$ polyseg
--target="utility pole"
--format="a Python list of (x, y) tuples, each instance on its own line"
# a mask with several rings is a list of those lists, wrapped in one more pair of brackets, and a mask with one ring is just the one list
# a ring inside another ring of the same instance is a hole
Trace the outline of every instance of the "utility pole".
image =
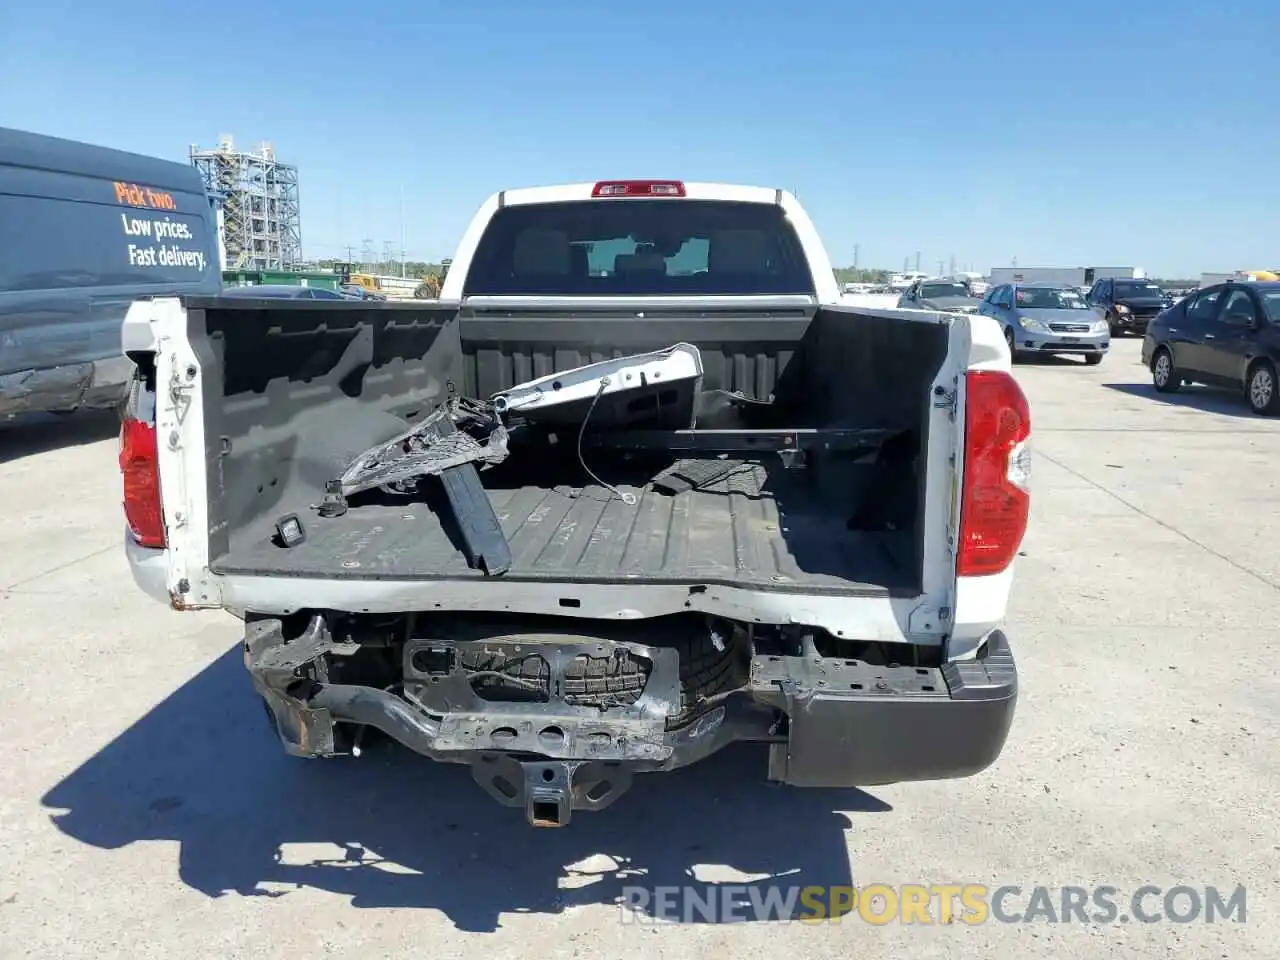
[(910, 260), (909, 262), (909, 257), (904, 257), (904, 261), (903, 272), (904, 274), (909, 272), (910, 267), (909, 266)]
[(854, 248), (854, 254), (853, 267), (855, 271), (858, 269), (859, 263), (860, 244), (855, 243)]
[(401, 222), (400, 241), (401, 278), (406, 278), (406, 238), (404, 188), (403, 183), (400, 184), (400, 220)]
[(915, 272), (918, 273), (920, 272), (921, 255), (919, 251), (916, 251), (915, 256)]
[(938, 271), (938, 275), (941, 276), (943, 275), (944, 261), (941, 259), (939, 259), (938, 264), (939, 269)]
[(951, 255), (949, 260), (950, 270), (950, 275), (955, 275), (956, 269), (956, 263), (955, 256)]

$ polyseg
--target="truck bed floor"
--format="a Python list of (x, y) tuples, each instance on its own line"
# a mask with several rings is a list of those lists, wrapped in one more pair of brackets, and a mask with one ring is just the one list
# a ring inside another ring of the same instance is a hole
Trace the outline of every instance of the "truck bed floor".
[[(912, 556), (910, 531), (876, 533), (847, 530), (844, 515), (822, 507), (805, 494), (803, 482), (780, 477), (758, 465), (747, 464), (713, 485), (670, 495), (635, 486), (618, 486), (640, 499), (632, 506), (598, 485), (490, 489), (489, 494), (511, 547), (513, 566), (503, 579), (575, 582), (717, 582), (749, 588), (839, 594), (913, 591), (916, 578), (905, 558)], [(341, 518), (323, 519), (303, 507), (294, 507), (306, 526), (307, 540), (290, 550), (272, 543), (270, 528), (246, 527), (233, 534), (228, 552), (211, 564), (216, 573), (356, 578), (436, 579), (481, 578), (483, 574), (468, 567), (445, 525), (424, 502), (409, 501), (354, 506)]]

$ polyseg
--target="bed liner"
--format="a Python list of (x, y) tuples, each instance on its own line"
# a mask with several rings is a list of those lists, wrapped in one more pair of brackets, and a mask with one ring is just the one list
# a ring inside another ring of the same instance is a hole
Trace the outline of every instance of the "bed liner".
[[(496, 590), (503, 580), (614, 583), (642, 580), (657, 583), (716, 583), (754, 589), (844, 595), (915, 595), (918, 587), (911, 569), (912, 534), (848, 530), (843, 516), (813, 500), (803, 479), (781, 469), (748, 462), (717, 482), (671, 495), (640, 486), (618, 485), (618, 492), (635, 494), (638, 503), (630, 505), (602, 486), (531, 486), (487, 491), (511, 548), (513, 563), (509, 572), (493, 581)], [(456, 544), (456, 536), (427, 499), (360, 505), (339, 519), (321, 519), (303, 505), (293, 505), (305, 525), (306, 541), (289, 549), (273, 542), (271, 523), (251, 525), (232, 533), (229, 550), (211, 564), (214, 573), (355, 579), (486, 579), (481, 571), (470, 569)]]

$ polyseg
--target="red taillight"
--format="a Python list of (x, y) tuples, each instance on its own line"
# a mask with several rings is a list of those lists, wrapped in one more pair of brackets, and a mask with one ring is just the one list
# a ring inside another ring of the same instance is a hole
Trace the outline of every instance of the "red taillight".
[(124, 512), (129, 529), (136, 542), (143, 547), (162, 548), (167, 544), (161, 503), (158, 464), (156, 432), (152, 425), (133, 418), (125, 418), (121, 426), (119, 462), (123, 481)]
[(640, 180), (627, 180), (625, 181), (604, 181), (596, 183), (592, 192), (592, 198), (623, 197), (686, 197), (685, 185), (678, 181)]
[(971, 371), (966, 374), (965, 450), (957, 576), (992, 575), (1006, 570), (1018, 552), (1028, 524), (1030, 505), (1029, 483), (1031, 418), (1028, 401), (1014, 378), (1004, 371)]

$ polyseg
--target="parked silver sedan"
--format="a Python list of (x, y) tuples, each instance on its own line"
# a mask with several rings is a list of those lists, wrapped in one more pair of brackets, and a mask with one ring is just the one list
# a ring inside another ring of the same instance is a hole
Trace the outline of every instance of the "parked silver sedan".
[(1082, 355), (1087, 364), (1099, 364), (1109, 349), (1110, 334), (1107, 322), (1094, 311), (1074, 287), (1044, 282), (1030, 282), (1000, 285), (990, 291), (979, 308), (979, 313), (996, 319), (1002, 326), (1014, 362), (1034, 353)]

